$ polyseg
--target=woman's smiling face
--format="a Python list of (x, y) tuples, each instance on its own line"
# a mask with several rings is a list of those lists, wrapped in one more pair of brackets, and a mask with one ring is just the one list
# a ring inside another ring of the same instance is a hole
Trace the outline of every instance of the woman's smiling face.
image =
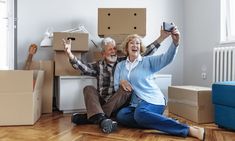
[(135, 59), (139, 56), (140, 52), (141, 42), (138, 38), (135, 38), (131, 39), (128, 43), (128, 47), (127, 51), (130, 57), (132, 57), (132, 59)]

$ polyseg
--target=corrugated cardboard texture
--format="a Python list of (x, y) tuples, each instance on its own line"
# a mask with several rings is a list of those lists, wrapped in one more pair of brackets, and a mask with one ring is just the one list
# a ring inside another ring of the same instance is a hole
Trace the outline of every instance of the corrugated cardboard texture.
[(52, 113), (53, 107), (53, 95), (54, 77), (54, 61), (52, 60), (41, 60), (43, 61), (36, 62), (32, 62), (31, 67), (31, 69), (37, 69), (44, 70), (45, 74), (43, 85), (42, 92), (42, 113)]
[[(54, 58), (55, 62), (55, 76), (76, 76), (81, 74), (81, 71), (79, 70), (75, 70), (70, 63), (69, 60), (64, 51), (56, 51), (55, 54)], [(74, 55), (79, 59), (81, 59), (81, 53), (79, 52), (73, 52)]]
[(212, 103), (211, 94), (211, 90), (210, 88), (194, 86), (170, 86), (168, 89), (168, 93), (169, 99), (168, 106), (169, 112), (170, 112), (183, 117), (192, 121), (199, 123), (206, 123), (213, 122), (214, 120), (214, 114), (213, 116), (214, 111)]
[(99, 8), (98, 11), (98, 35), (101, 36), (107, 35), (122, 34), (137, 34), (143, 36), (147, 35), (146, 34), (146, 8)]
[(66, 40), (70, 38), (71, 40), (72, 38), (71, 50), (74, 51), (87, 51), (89, 50), (88, 45), (88, 33), (84, 33), (72, 32), (73, 33), (65, 32), (54, 32), (53, 35), (53, 49), (57, 51), (63, 51), (64, 49), (64, 47), (62, 39), (65, 39)]
[[(34, 71), (28, 70), (30, 71), (20, 70), (17, 70), (13, 71), (0, 71), (0, 85), (1, 84), (5, 83), (6, 87), (4, 93), (2, 90), (0, 93), (0, 126), (17, 125), (32, 125), (40, 118), (41, 114), (41, 93), (42, 85), (44, 77), (44, 71)], [(20, 86), (24, 88), (29, 87), (26, 89), (19, 89)], [(18, 81), (22, 82), (20, 84), (18, 83), (11, 83), (14, 82), (20, 82)], [(33, 91), (33, 87), (34, 85), (34, 89)], [(35, 81), (35, 86), (34, 84)], [(9, 86), (6, 85), (11, 85)]]

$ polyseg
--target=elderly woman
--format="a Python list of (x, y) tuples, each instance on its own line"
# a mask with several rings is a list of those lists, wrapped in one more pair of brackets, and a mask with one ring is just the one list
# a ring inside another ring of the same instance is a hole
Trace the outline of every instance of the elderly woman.
[[(137, 34), (130, 35), (124, 40), (123, 45), (123, 50), (128, 55), (127, 59), (119, 63), (116, 68), (114, 78), (114, 85), (116, 90), (120, 87), (127, 91), (132, 91), (132, 98), (129, 106), (121, 109), (118, 113), (116, 118), (119, 123), (126, 126), (138, 128), (155, 129), (169, 134), (186, 137), (187, 136), (192, 136), (197, 138), (203, 141), (204, 135), (204, 128), (196, 127), (192, 127), (178, 122), (170, 118), (164, 116), (163, 113), (166, 106), (166, 102), (163, 94), (155, 82), (154, 74), (170, 63), (171, 63), (176, 53), (179, 43), (179, 31), (174, 27), (173, 31), (169, 32), (169, 36), (171, 35), (173, 41), (165, 54), (158, 55), (145, 57), (140, 57), (143, 50), (143, 46), (141, 38)], [(163, 32), (162, 28), (160, 32)]]

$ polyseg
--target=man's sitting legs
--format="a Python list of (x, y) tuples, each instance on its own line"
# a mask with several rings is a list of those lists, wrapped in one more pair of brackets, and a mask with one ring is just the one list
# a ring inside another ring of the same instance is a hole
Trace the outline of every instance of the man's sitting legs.
[(106, 116), (105, 115), (101, 106), (101, 102), (102, 104), (105, 102), (101, 101), (100, 102), (100, 98), (98, 92), (95, 87), (91, 86), (86, 86), (84, 89), (84, 96), (87, 112), (87, 114), (82, 114), (74, 113), (71, 118), (72, 123), (79, 124), (90, 124), (88, 123), (95, 124), (99, 124), (101, 129), (104, 133), (109, 133), (116, 130), (117, 128), (117, 122), (110, 119)]

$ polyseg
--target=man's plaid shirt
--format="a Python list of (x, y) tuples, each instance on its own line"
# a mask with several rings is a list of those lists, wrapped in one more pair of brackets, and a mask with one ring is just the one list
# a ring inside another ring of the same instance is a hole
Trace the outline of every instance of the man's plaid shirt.
[[(78, 69), (82, 71), (84, 75), (88, 75), (93, 76), (97, 78), (97, 89), (100, 96), (106, 103), (110, 97), (115, 93), (114, 88), (114, 74), (115, 68), (118, 62), (122, 61), (122, 60), (126, 59), (126, 57), (122, 58), (118, 58), (116, 63), (113, 66), (109, 64), (107, 64), (105, 60), (101, 60), (94, 63), (84, 63), (76, 57), (72, 60), (70, 60), (70, 62), (72, 65), (74, 69)], [(143, 56), (151, 55), (152, 54), (157, 50), (160, 45), (160, 44), (154, 42), (145, 48), (147, 48), (148, 49), (144, 52)]]

